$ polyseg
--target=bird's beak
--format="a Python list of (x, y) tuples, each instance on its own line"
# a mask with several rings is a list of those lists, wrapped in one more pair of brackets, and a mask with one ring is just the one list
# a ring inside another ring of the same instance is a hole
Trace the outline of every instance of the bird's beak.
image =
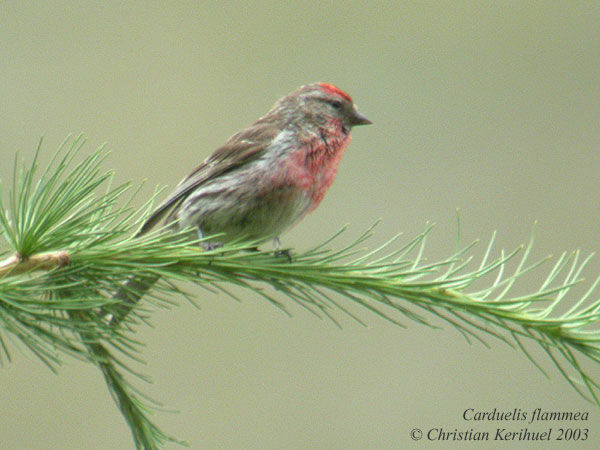
[(360, 125), (366, 125), (374, 123), (371, 121), (354, 107), (353, 112), (351, 118), (351, 122), (353, 126)]

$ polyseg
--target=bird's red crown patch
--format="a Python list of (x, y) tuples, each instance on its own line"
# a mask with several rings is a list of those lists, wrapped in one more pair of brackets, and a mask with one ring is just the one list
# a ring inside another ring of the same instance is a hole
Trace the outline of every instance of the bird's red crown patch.
[(320, 85), (324, 90), (330, 92), (328, 93), (336, 94), (344, 98), (350, 102), (352, 102), (352, 98), (346, 93), (335, 86), (331, 84), (327, 83), (320, 83)]

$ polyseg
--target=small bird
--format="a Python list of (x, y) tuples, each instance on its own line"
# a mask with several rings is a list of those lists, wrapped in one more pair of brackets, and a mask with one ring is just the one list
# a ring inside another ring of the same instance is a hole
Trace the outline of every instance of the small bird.
[[(217, 241), (203, 241), (204, 246), (218, 246), (233, 240), (260, 242), (272, 239), (278, 244), (278, 236), (297, 223), (319, 205), (334, 180), (341, 157), (351, 140), (351, 129), (355, 126), (373, 123), (359, 112), (350, 96), (332, 84), (324, 83), (311, 83), (303, 86), (277, 101), (270, 111), (247, 128), (232, 136), (178, 185), (168, 198), (154, 211), (143, 225), (137, 235), (143, 234), (163, 220), (176, 231), (191, 227), (195, 228), (201, 238), (219, 234)], [(124, 301), (110, 320), (113, 326), (124, 318), (143, 294), (158, 280), (157, 276), (142, 280), (129, 279), (114, 297)]]

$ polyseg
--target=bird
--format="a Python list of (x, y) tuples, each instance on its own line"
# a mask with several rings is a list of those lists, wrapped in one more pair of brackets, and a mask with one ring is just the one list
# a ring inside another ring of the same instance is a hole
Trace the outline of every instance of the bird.
[[(236, 133), (179, 183), (172, 193), (154, 210), (134, 236), (142, 236), (163, 221), (166, 228), (175, 231), (193, 228), (201, 239), (203, 248), (215, 248), (233, 241), (251, 241), (257, 243), (273, 240), (279, 247), (279, 236), (318, 207), (335, 178), (340, 160), (351, 140), (352, 127), (373, 123), (359, 111), (349, 94), (330, 83), (318, 82), (304, 85), (278, 100), (268, 112), (246, 128)], [(120, 303), (110, 319), (110, 324), (115, 326), (124, 319), (147, 290), (159, 279), (154, 275), (139, 279), (129, 278), (113, 297)]]

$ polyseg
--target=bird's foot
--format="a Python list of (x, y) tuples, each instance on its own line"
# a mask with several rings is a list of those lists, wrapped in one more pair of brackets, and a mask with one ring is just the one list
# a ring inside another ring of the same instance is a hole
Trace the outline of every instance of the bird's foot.
[(276, 258), (281, 257), (285, 257), (288, 261), (290, 264), (292, 261), (292, 253), (290, 249), (279, 249), (274, 251), (274, 255)]
[(210, 251), (218, 249), (223, 247), (223, 244), (221, 243), (202, 243), (201, 245), (204, 250), (206, 251)]
[(289, 249), (281, 249), (281, 243), (278, 237), (273, 238), (273, 243), (275, 247), (274, 255), (276, 258), (279, 257), (283, 256), (287, 258), (288, 262), (291, 263), (292, 261), (292, 257), (291, 250)]

